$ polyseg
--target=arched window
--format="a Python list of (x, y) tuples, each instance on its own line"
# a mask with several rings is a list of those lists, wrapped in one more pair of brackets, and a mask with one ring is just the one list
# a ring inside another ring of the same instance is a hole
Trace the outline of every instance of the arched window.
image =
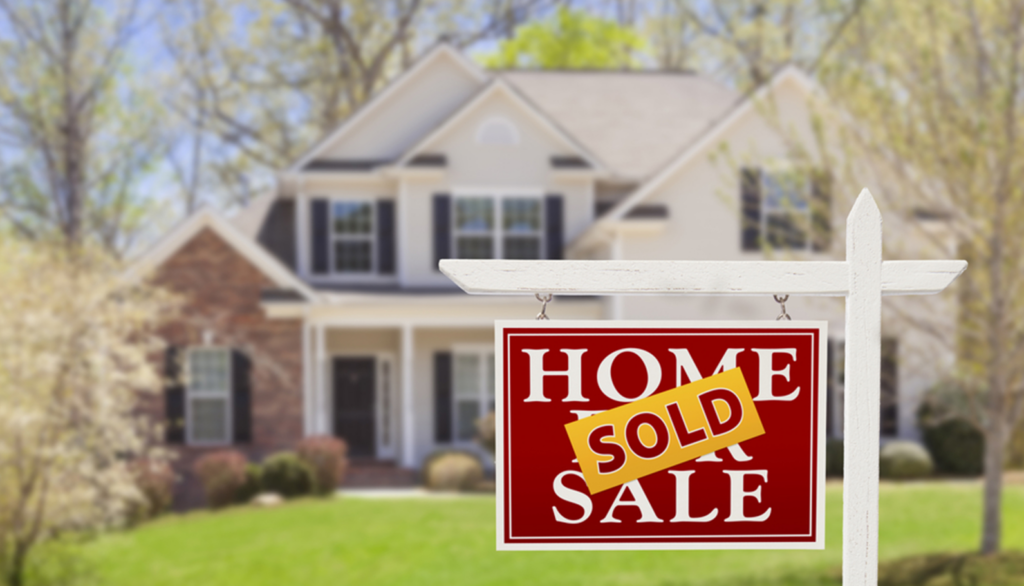
[(494, 117), (484, 120), (477, 129), (476, 136), (477, 144), (496, 145), (514, 145), (519, 143), (519, 134), (518, 130), (514, 124), (505, 118), (499, 117)]

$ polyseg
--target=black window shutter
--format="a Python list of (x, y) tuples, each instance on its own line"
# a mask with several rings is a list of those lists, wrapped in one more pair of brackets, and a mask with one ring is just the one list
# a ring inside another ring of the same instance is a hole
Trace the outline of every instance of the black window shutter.
[(741, 173), (741, 247), (743, 251), (757, 251), (761, 249), (761, 215), (762, 211), (761, 170), (757, 168), (742, 168)]
[(813, 252), (825, 252), (829, 250), (833, 238), (832, 229), (832, 176), (827, 172), (819, 170), (812, 173), (811, 214), (811, 243)]
[(547, 195), (545, 198), (545, 224), (546, 258), (552, 260), (563, 260), (564, 232), (563, 196), (559, 195)]
[(252, 439), (252, 422), (251, 361), (247, 355), (238, 350), (232, 350), (232, 409), (233, 439), (234, 443), (250, 443)]
[(880, 414), (880, 434), (884, 436), (895, 436), (898, 431), (898, 343), (897, 338), (883, 337), (881, 341)]
[(377, 218), (378, 272), (382, 274), (395, 274), (396, 260), (395, 201), (389, 199), (382, 199), (377, 201)]
[(439, 271), (438, 262), (442, 259), (451, 258), (451, 196), (446, 194), (435, 194), (433, 200), (434, 247), (434, 252), (435, 262), (434, 269)]
[(329, 270), (329, 202), (325, 199), (312, 199), (310, 207), (311, 241), (312, 264), (311, 268), (312, 274), (327, 274)]
[(448, 443), (452, 441), (453, 432), (452, 419), (453, 401), (452, 354), (448, 352), (435, 352), (434, 357), (434, 395), (435, 442), (440, 443)]
[(165, 387), (164, 391), (165, 399), (165, 441), (169, 444), (182, 444), (185, 440), (185, 390), (180, 375), (180, 353), (178, 348), (174, 346), (168, 346), (165, 353)]

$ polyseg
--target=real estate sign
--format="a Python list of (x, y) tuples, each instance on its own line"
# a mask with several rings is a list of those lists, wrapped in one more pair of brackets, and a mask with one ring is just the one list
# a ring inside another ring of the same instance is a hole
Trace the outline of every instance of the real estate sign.
[(740, 548), (809, 549), (824, 547), (824, 444), (827, 323), (821, 322), (570, 322), (508, 321), (496, 324), (497, 514), (497, 547), (503, 550), (589, 549), (717, 549)]

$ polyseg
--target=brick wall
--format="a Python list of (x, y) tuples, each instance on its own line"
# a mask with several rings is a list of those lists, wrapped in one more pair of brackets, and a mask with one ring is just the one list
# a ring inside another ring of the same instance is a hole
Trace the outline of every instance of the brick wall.
[[(252, 460), (257, 460), (274, 451), (291, 448), (303, 436), (302, 365), (301, 320), (267, 320), (259, 304), (260, 292), (274, 283), (210, 229), (203, 229), (159, 268), (155, 282), (182, 295), (186, 301), (181, 319), (166, 328), (164, 335), (170, 344), (183, 347), (203, 344), (204, 329), (212, 332), (212, 344), (244, 348), (252, 360), (252, 444), (227, 446), (240, 450)], [(177, 456), (174, 466), (182, 479), (176, 488), (175, 507), (180, 509), (203, 505), (202, 490), (192, 474), (192, 464), (200, 455), (219, 448), (212, 448), (176, 445), (171, 447)], [(163, 396), (148, 406), (147, 411), (161, 421), (165, 420)]]

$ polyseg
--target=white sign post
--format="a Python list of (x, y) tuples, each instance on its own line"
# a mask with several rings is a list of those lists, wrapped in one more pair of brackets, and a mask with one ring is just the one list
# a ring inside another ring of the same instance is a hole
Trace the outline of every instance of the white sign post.
[(844, 432), (845, 442), (844, 474), (843, 583), (848, 586), (877, 584), (878, 538), (878, 485), (880, 377), (881, 295), (937, 294), (943, 290), (967, 268), (966, 260), (882, 261), (882, 224), (880, 212), (866, 188), (858, 197), (847, 220), (847, 261), (549, 261), (441, 260), (440, 270), (470, 294), (522, 294), (549, 293), (559, 295), (627, 294), (632, 295), (758, 295), (787, 294), (846, 297)]

